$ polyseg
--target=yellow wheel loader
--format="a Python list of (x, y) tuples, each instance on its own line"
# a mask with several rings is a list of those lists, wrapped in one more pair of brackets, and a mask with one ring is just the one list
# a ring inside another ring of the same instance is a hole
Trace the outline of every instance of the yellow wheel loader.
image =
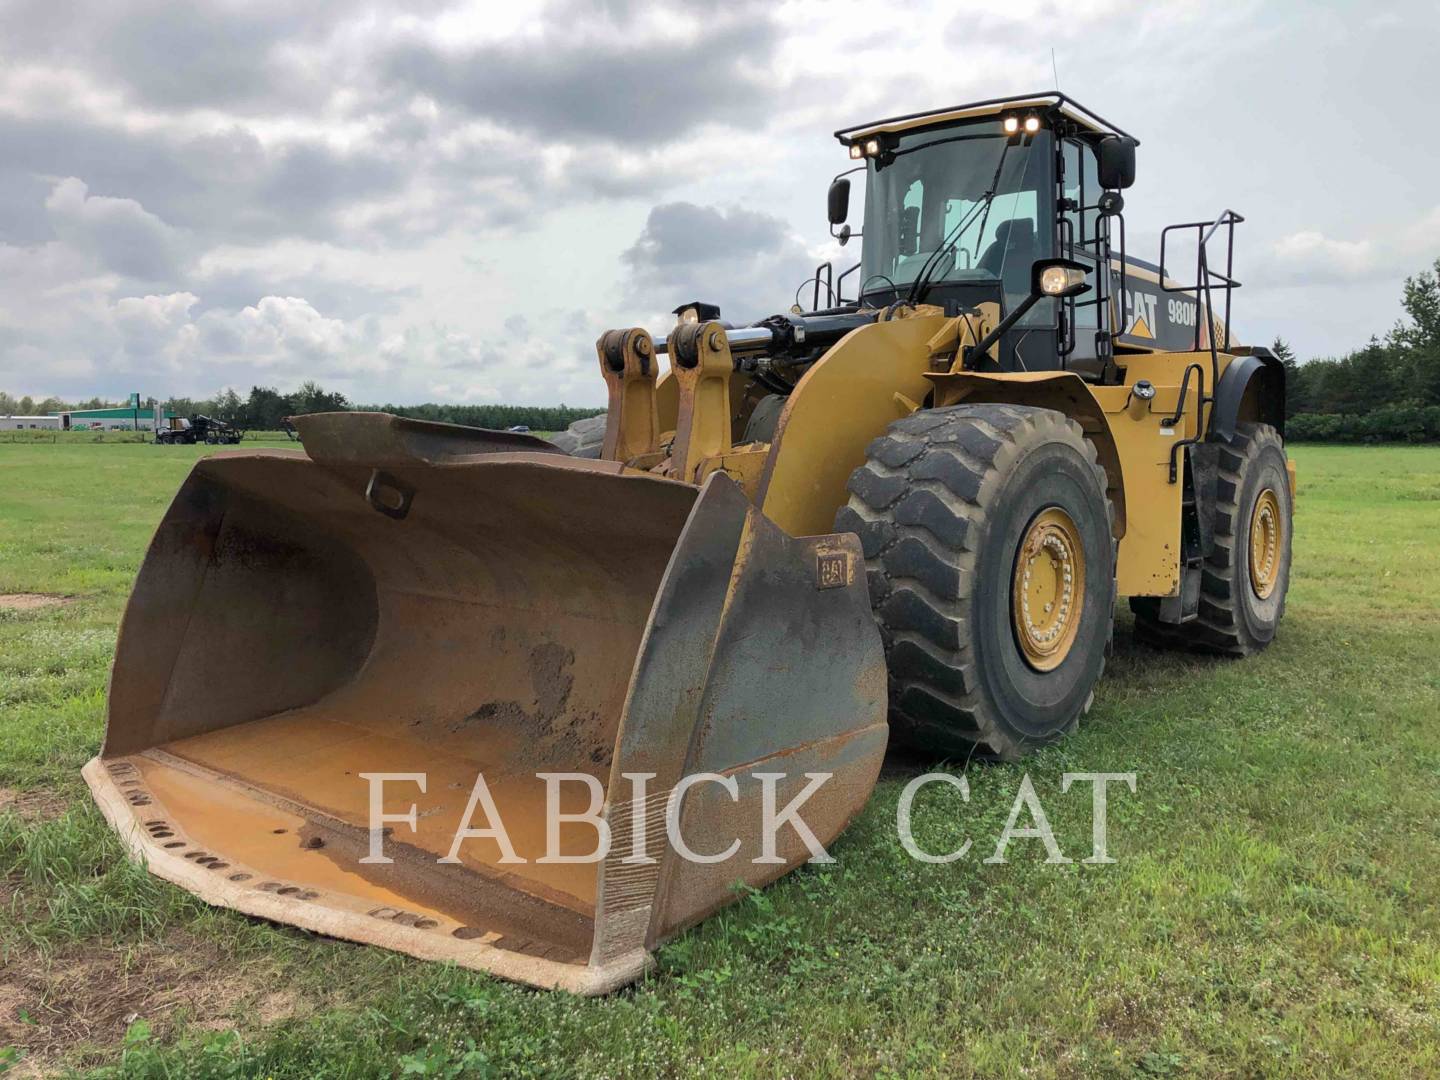
[[(1049, 92), (894, 118), (836, 133), (866, 184), (862, 227), (851, 233), (848, 174), (830, 185), (831, 232), (864, 240), (854, 273), (816, 272), (812, 305), (737, 327), (706, 303), (686, 304), (663, 340), (638, 327), (607, 332), (596, 346), (609, 412), (567, 438), (572, 455), (538, 438), (360, 413), (296, 417), (304, 449), (225, 452), (198, 462), (158, 528), (123, 619), (112, 678), (106, 743), (84, 772), (102, 811), (153, 872), (216, 904), (328, 934), (582, 993), (606, 992), (643, 974), (657, 945), (732, 900), (736, 882), (759, 886), (818, 856), (868, 800), (891, 733), (937, 756), (1014, 759), (1071, 731), (1090, 705), (1112, 636), (1116, 596), (1129, 596), (1138, 632), (1155, 643), (1245, 656), (1274, 638), (1288, 587), (1294, 475), (1283, 448), (1283, 368), (1268, 353), (1229, 340), (1234, 212), (1164, 230), (1158, 267), (1125, 256), (1122, 191), (1133, 183), (1136, 140), (1069, 98)], [(1177, 243), (1188, 243), (1184, 269), (1161, 269)]]

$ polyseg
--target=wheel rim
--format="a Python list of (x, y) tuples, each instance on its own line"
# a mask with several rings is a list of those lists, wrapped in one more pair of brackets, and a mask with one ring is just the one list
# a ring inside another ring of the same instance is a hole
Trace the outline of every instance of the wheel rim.
[(1037, 671), (1051, 671), (1065, 660), (1073, 645), (1081, 620), (1085, 590), (1085, 557), (1078, 530), (1072, 518), (1060, 507), (1049, 507), (1034, 517), (1017, 551), (1012, 582), (1012, 618), (1016, 638), (1026, 662)]
[(1283, 528), (1279, 500), (1273, 488), (1265, 488), (1257, 499), (1252, 515), (1250, 528), (1249, 559), (1250, 584), (1257, 598), (1267, 599), (1274, 591), (1278, 582), (1283, 535)]

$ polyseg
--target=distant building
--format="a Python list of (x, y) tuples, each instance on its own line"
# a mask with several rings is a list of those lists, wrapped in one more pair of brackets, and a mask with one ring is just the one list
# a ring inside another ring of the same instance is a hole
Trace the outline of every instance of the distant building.
[[(68, 411), (49, 418), (56, 423), (50, 425), (66, 430), (134, 430), (137, 424), (140, 430), (153, 430), (159, 409), (119, 407)], [(179, 415), (171, 411), (166, 411), (163, 416), (168, 419)]]
[(22, 429), (53, 430), (61, 429), (62, 425), (61, 416), (53, 415), (0, 415), (0, 430), (18, 430)]

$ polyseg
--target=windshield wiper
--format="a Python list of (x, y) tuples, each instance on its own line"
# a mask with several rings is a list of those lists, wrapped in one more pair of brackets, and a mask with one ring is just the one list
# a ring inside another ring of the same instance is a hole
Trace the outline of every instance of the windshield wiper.
[(937, 250), (928, 257), (917, 274), (907, 298), (907, 303), (913, 305), (921, 302), (931, 283), (931, 278), (941, 264), (942, 257), (954, 249), (964, 232), (979, 213), (984, 212), (979, 235), (984, 236), (984, 225), (988, 218), (989, 209), (997, 193), (999, 181), (1012, 141), (1006, 138), (990, 186), (976, 205), (952, 230)]

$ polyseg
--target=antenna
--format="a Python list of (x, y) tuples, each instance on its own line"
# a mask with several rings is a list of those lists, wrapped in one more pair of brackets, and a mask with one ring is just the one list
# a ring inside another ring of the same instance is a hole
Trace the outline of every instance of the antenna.
[(1052, 72), (1054, 80), (1054, 88), (1057, 93), (1060, 91), (1058, 76), (1058, 68), (1056, 62), (1055, 48), (1052, 46), (1050, 50), (1052, 62)]

